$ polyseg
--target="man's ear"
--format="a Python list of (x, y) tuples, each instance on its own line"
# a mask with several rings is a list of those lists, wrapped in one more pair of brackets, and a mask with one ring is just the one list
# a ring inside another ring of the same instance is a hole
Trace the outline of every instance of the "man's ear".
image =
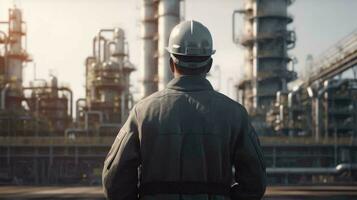
[(173, 74), (175, 71), (175, 69), (174, 64), (172, 58), (170, 58), (170, 68)]

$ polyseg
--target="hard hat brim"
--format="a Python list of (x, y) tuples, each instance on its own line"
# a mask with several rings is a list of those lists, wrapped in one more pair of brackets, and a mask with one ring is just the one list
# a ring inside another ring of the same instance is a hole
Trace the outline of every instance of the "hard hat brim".
[(171, 48), (167, 47), (165, 48), (168, 53), (182, 56), (195, 56), (200, 57), (211, 56), (215, 54), (216, 52), (216, 50), (212, 49), (214, 50), (210, 50), (210, 52), (205, 54), (199, 53), (195, 54), (189, 53), (187, 53), (187, 51), (184, 53), (174, 51), (173, 52)]
[(180, 59), (176, 58), (174, 54), (171, 54), (170, 56), (175, 64), (181, 67), (191, 69), (196, 69), (204, 67), (209, 64), (212, 60), (213, 59), (209, 56), (208, 56), (209, 58), (208, 59), (201, 62), (191, 62), (179, 60)]

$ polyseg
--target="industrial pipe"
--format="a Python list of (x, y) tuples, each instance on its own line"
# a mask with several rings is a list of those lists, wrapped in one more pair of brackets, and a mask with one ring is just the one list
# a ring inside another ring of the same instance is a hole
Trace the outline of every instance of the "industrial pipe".
[(70, 97), (70, 116), (72, 120), (73, 118), (73, 93), (71, 89), (65, 87), (61, 87), (57, 89), (60, 91), (67, 91), (69, 93)]
[(353, 171), (357, 170), (357, 163), (341, 163), (343, 164), (339, 164), (335, 167), (320, 167), (314, 168), (304, 167), (298, 168), (282, 167), (274, 168), (276, 167), (271, 168), (267, 168), (267, 170), (266, 170), (268, 174), (279, 174), (296, 173), (315, 174), (322, 174), (320, 173), (327, 174), (339, 174), (345, 171)]
[[(70, 100), (69, 113), (70, 117), (73, 118), (73, 94), (72, 90), (66, 87), (60, 87), (56, 89), (59, 91), (64, 91), (68, 92), (70, 96)], [(43, 87), (23, 87), (22, 89), (23, 91), (26, 90), (44, 89), (53, 89), (53, 88), (49, 86), (45, 86)]]
[(116, 43), (115, 41), (111, 41), (107, 43), (106, 50), (106, 56), (108, 57), (105, 59), (109, 61), (110, 57), (114, 56), (113, 55), (111, 48), (113, 45), (115, 49)]
[(85, 120), (85, 130), (88, 130), (89, 125), (88, 124), (88, 116), (91, 115), (98, 115), (99, 117), (99, 122), (102, 123), (103, 123), (103, 112), (101, 111), (84, 111), (83, 114), (84, 112)]
[(288, 98), (288, 112), (289, 120), (292, 120), (292, 112), (293, 98), (298, 91), (300, 90), (301, 86), (299, 86), (295, 88), (290, 92), (289, 91)]
[(79, 103), (82, 101), (86, 103), (86, 99), (84, 98), (80, 98), (76, 100), (76, 122), (80, 121), (79, 120)]
[(121, 99), (120, 97), (121, 103), (121, 110), (120, 108), (121, 112), (121, 123), (123, 124), (125, 121), (125, 112), (126, 114), (125, 109), (126, 111), (125, 107), (126, 108), (125, 104), (126, 102), (125, 103), (126, 99), (126, 92), (123, 91), (121, 95)]
[[(91, 62), (95, 61), (95, 57), (91, 56), (87, 57), (85, 61), (85, 65), (88, 66), (90, 62)], [(87, 73), (86, 74), (87, 76)]]
[[(80, 133), (85, 131), (83, 129), (73, 128), (67, 128), (65, 131), (65, 137), (68, 137), (69, 133)], [(75, 139), (74, 137), (73, 139)]]
[[(75, 128), (67, 128), (65, 131), (65, 137), (68, 137), (69, 133), (81, 133), (89, 131), (87, 130), (89, 129)], [(102, 123), (99, 125), (99, 129), (104, 128), (118, 128), (118, 130), (121, 126), (121, 124), (111, 123)], [(75, 139), (74, 137), (73, 139)]]
[[(121, 51), (121, 49), (124, 49), (124, 31), (123, 30), (119, 28), (114, 28), (116, 29), (100, 29), (97, 36), (93, 38), (93, 56), (97, 58), (99, 62), (100, 61), (103, 62), (105, 61), (109, 61), (110, 55), (109, 56), (109, 51), (110, 45), (114, 43), (116, 46), (115, 51)], [(111, 42), (107, 42), (110, 41), (101, 35), (105, 32), (108, 32), (113, 33), (113, 40), (115, 40)], [(120, 42), (122, 42), (122, 45), (123, 47), (119, 48), (118, 45), (121, 45)], [(101, 45), (101, 41), (104, 41), (104, 43), (102, 47)], [(103, 60), (102, 57), (102, 50), (103, 52)], [(97, 56), (97, 52), (98, 50), (98, 55)], [(124, 54), (124, 53), (125, 52), (121, 53)], [(102, 49), (103, 46), (103, 50)]]
[(279, 105), (279, 123), (283, 123), (285, 119), (284, 118), (284, 106), (283, 105)]
[(98, 33), (99, 36), (103, 35), (102, 34), (102, 33), (107, 32), (113, 32), (116, 30), (113, 28), (109, 29), (100, 29)]
[[(316, 120), (315, 118), (316, 124), (315, 131), (317, 136), (316, 136), (318, 139), (321, 134), (320, 131), (320, 123), (321, 125), (320, 119), (321, 121), (320, 104), (321, 98), (325, 92), (329, 89), (329, 80), (326, 80), (324, 83), (324, 88), (320, 91), (317, 93), (316, 100), (315, 110), (316, 114), (315, 113)], [(325, 137), (326, 139), (326, 136)]]
[(97, 58), (97, 55), (96, 50), (97, 52), (96, 47), (96, 43), (98, 38), (99, 37), (95, 36), (92, 41), (92, 50), (93, 52), (92, 53), (93, 57)]
[[(316, 124), (316, 134), (320, 134), (320, 118), (321, 113), (320, 108), (320, 104), (321, 98), (327, 90), (333, 88), (333, 87), (336, 88), (340, 87), (346, 81), (341, 81), (334, 85), (330, 85), (330, 80), (326, 80), (324, 83), (324, 88), (320, 91), (318, 93), (316, 97)], [(325, 132), (325, 138), (329, 137), (328, 136), (328, 132), (326, 130)]]
[[(78, 133), (87, 132), (89, 129), (89, 118), (88, 120), (89, 115), (98, 115), (100, 124), (99, 125), (99, 129), (102, 128), (120, 128), (121, 126), (121, 124), (111, 123), (103, 123), (104, 119), (103, 118), (103, 112), (101, 111), (81, 111), (84, 113), (85, 119), (85, 125), (84, 129), (80, 128), (67, 128), (65, 131), (65, 137), (68, 137), (69, 133)], [(77, 100), (76, 102), (78, 103), (79, 101)], [(79, 100), (81, 100), (80, 98)]]
[(119, 131), (118, 129), (120, 129), (122, 125), (121, 124), (113, 123), (103, 123), (99, 125), (98, 130), (100, 131), (101, 128), (113, 128), (118, 130)]
[(124, 43), (125, 47), (124, 46), (125, 51), (125, 56), (126, 54), (128, 61), (130, 58), (130, 46), (128, 42), (129, 41), (125, 41), (125, 45)]
[[(107, 49), (108, 44), (108, 40), (104, 37), (103, 38), (102, 33), (107, 32), (113, 33), (114, 35), (115, 29), (100, 29), (98, 33), (98, 37), (103, 39), (102, 40), (104, 41), (103, 48), (103, 60), (101, 60), (101, 55), (99, 55), (99, 60), (103, 62), (108, 61), (109, 57)], [(101, 47), (99, 41), (99, 48)]]
[(288, 107), (291, 108), (293, 104), (292, 100), (293, 102), (293, 96), (301, 89), (301, 85), (300, 85), (296, 87), (288, 94)]
[(35, 133), (36, 137), (39, 136), (38, 122), (39, 114), (39, 106), (41, 102), (41, 99), (39, 98), (37, 98), (35, 102), (35, 110), (36, 108), (35, 113), (35, 117), (36, 115), (35, 120)]
[(106, 43), (105, 43), (103, 52), (104, 52), (103, 58), (103, 62), (109, 62), (110, 60), (111, 55), (110, 51), (110, 47), (113, 42), (111, 41)]
[[(108, 41), (107, 39), (103, 38), (102, 40), (98, 42), (98, 47), (99, 49), (103, 48), (104, 49), (101, 51), (99, 51), (99, 56), (98, 54), (99, 60), (99, 61), (104, 62), (106, 62), (108, 57), (106, 49)], [(101, 53), (103, 51), (103, 58), (101, 54)], [(103, 41), (103, 44), (100, 42)]]
[[(88, 68), (90, 67), (89, 64), (91, 62), (95, 61), (96, 59), (96, 57), (92, 56), (90, 56), (86, 58), (85, 63), (85, 76), (87, 79), (88, 75), (88, 70), (89, 72)], [(88, 99), (88, 88), (87, 81), (86, 79), (85, 88), (86, 88), (85, 91), (85, 95)]]
[(132, 94), (131, 92), (128, 96), (129, 100), (128, 99), (129, 103), (128, 108), (129, 110), (133, 107), (134, 103), (134, 99)]
[(113, 123), (103, 123), (99, 125), (99, 128), (120, 128), (121, 126), (121, 124)]
[(125, 41), (125, 54), (129, 60), (130, 56), (130, 52), (129, 54), (130, 50), (130, 46), (128, 41)]
[[(315, 94), (313, 90), (309, 85), (306, 90), (307, 90), (308, 96), (311, 100), (311, 112), (312, 110), (311, 117), (313, 118), (314, 115), (312, 106), (313, 104), (313, 102), (315, 98)], [(316, 126), (317, 122), (315, 122), (315, 141), (318, 142), (319, 142), (320, 138), (320, 134), (316, 132)], [(317, 101), (315, 101), (316, 105), (315, 106), (317, 106), (319, 102)], [(316, 107), (315, 108), (316, 111)], [(313, 128), (313, 125), (312, 126)]]
[(155, 17), (156, 13), (155, 4), (154, 0), (142, 0), (141, 11), (141, 19), (142, 23), (141, 30), (141, 37), (142, 41), (141, 46), (141, 58), (140, 63), (141, 67), (139, 68), (143, 69), (143, 97), (148, 96), (158, 90), (157, 79), (157, 57), (155, 56), (157, 49), (157, 40), (155, 40), (155, 36), (157, 33), (157, 20)]
[(6, 94), (10, 87), (10, 85), (8, 82), (2, 90), (1, 93), (1, 109), (4, 110), (6, 106)]
[[(3, 31), (0, 31), (0, 35), (1, 33), (4, 37), (4, 55), (7, 55), (8, 51), (8, 38), (7, 34)], [(7, 56), (4, 56), (4, 58), (5, 66), (6, 66), (8, 66), (7, 61), (8, 61)], [(5, 67), (4, 70), (5, 68), (4, 73), (7, 77), (7, 68)]]
[(235, 28), (236, 22), (236, 15), (239, 14), (244, 13), (244, 11), (240, 10), (234, 10), (232, 14), (232, 39), (233, 43), (238, 44), (239, 40), (235, 37), (237, 36), (236, 31), (236, 26)]
[(169, 58), (169, 54), (166, 49), (171, 31), (174, 27), (174, 26), (178, 24), (180, 19), (179, 17), (180, 11), (180, 0), (160, 0), (158, 6), (158, 34), (159, 38), (158, 43), (158, 56), (159, 56), (158, 60), (159, 90), (164, 89), (167, 83), (172, 79), (173, 75), (170, 69)]
[[(92, 46), (93, 50), (93, 57), (95, 57), (98, 61), (102, 61), (101, 56), (102, 56), (101, 53), (102, 50), (100, 42), (103, 41), (104, 41), (104, 46), (106, 46), (107, 40), (103, 37), (98, 35), (93, 38), (93, 45), (92, 43), (93, 47)], [(97, 49), (98, 46), (98, 51)], [(105, 55), (105, 50), (104, 53)]]

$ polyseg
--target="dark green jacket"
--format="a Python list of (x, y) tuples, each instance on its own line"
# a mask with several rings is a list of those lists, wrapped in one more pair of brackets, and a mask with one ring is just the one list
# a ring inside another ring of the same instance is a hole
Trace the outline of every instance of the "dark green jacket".
[[(172, 80), (164, 90), (155, 93), (137, 103), (132, 110), (128, 119), (118, 134), (109, 152), (104, 164), (103, 175), (103, 181), (104, 193), (108, 199), (138, 199), (139, 190), (138, 185), (165, 185), (185, 184), (195, 189), (197, 185), (209, 184), (210, 185), (227, 186), (230, 191), (230, 197), (221, 195), (193, 194), (148, 194), (140, 195), (140, 199), (148, 200), (189, 199), (201, 199), (205, 200), (220, 199), (236, 199), (249, 200), (259, 199), (263, 196), (266, 186), (266, 176), (263, 158), (258, 139), (249, 121), (247, 112), (240, 104), (213, 90), (208, 80), (200, 76), (181, 76)], [(239, 182), (234, 187), (230, 188), (234, 182)]]

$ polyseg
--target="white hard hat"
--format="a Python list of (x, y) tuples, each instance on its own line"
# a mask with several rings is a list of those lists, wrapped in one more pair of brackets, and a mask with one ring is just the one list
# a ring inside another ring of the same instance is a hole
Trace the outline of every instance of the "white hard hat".
[[(204, 25), (196, 21), (192, 20), (182, 22), (174, 27), (170, 35), (169, 42), (167, 49), (170, 54), (174, 62), (180, 66), (188, 68), (198, 68), (202, 67), (206, 65), (211, 61), (211, 56), (216, 52), (213, 49), (212, 37), (209, 31)], [(180, 60), (174, 55), (178, 56), (197, 57), (207, 57), (207, 60), (199, 62), (189, 62)]]

